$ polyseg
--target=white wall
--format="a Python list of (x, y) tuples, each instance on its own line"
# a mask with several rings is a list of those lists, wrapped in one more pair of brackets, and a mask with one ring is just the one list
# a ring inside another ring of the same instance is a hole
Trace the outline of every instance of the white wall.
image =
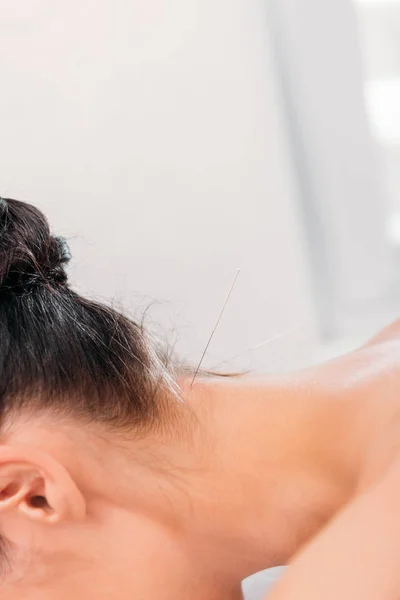
[(364, 97), (364, 67), (353, 0), (322, 1), (318, 0), (269, 0), (271, 23), (289, 109), (299, 172), (303, 186), (303, 201), (315, 254), (313, 262), (318, 279), (325, 334), (330, 337), (359, 334), (364, 335), (375, 330), (377, 322), (389, 318), (386, 308), (387, 298), (393, 285), (390, 255), (386, 235), (386, 191), (378, 147), (370, 131)]
[(128, 308), (145, 303), (151, 298), (168, 302), (154, 310), (164, 327), (177, 323), (180, 350), (195, 360), (200, 354), (237, 267), (243, 269), (238, 284), (210, 351), (208, 365), (234, 355), (292, 327), (301, 328), (275, 345), (240, 357), (236, 364), (265, 369), (297, 365), (309, 360), (314, 340), (314, 312), (299, 223), (295, 190), (273, 71), (264, 0), (69, 0), (2, 0), (0, 16), (0, 193), (31, 201), (45, 210), (57, 232), (70, 236), (75, 259), (71, 279), (88, 293), (107, 298), (118, 296)]

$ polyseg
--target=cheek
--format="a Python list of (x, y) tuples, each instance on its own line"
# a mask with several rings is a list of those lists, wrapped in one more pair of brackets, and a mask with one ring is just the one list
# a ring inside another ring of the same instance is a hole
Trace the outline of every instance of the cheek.
[(13, 565), (15, 569), (13, 580), (8, 580), (0, 589), (1, 600), (70, 600), (75, 597), (87, 600), (107, 600), (114, 597), (123, 600), (157, 598), (164, 600), (175, 600), (178, 596), (193, 597), (193, 587), (199, 568), (190, 559), (184, 544), (177, 535), (147, 518), (122, 511), (110, 511), (99, 525), (58, 528), (49, 528), (41, 538), (39, 534), (30, 538), (22, 526), (13, 525), (21, 545)]
[(0, 522), (1, 532), (2, 536), (14, 546), (22, 550), (31, 546), (33, 538), (36, 532), (34, 524), (27, 518), (16, 511), (11, 511), (3, 514)]
[[(42, 559), (43, 549), (46, 545), (47, 532), (35, 523), (32, 522), (24, 516), (17, 513), (8, 513), (2, 521), (0, 525), (2, 538), (3, 536), (5, 540), (5, 559), (3, 563), (4, 573), (4, 577), (1, 578), (1, 582), (20, 586), (25, 583), (33, 582), (39, 585), (46, 577), (47, 568)], [(4, 600), (3, 587), (1, 587), (0, 598)]]

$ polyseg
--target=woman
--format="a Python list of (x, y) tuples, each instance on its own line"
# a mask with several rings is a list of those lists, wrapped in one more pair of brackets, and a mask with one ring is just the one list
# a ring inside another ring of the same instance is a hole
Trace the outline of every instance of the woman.
[(35, 207), (13, 200), (0, 200), (0, 478), (1, 600), (129, 599), (144, 600), (236, 600), (241, 598), (240, 581), (253, 572), (276, 565), (293, 563), (272, 595), (273, 600), (353, 598), (394, 600), (399, 597), (400, 515), (399, 419), (400, 397), (400, 326), (395, 324), (362, 349), (322, 366), (284, 377), (199, 377), (191, 387), (191, 373), (167, 366), (141, 327), (115, 311), (81, 297), (68, 286), (65, 270), (69, 257), (64, 241), (50, 235), (46, 220)]

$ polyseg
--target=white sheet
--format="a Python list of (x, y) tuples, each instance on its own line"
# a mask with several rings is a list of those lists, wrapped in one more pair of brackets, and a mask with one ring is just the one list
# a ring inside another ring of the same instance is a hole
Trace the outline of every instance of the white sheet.
[(265, 600), (268, 596), (268, 591), (279, 578), (282, 574), (284, 570), (284, 567), (278, 567), (257, 573), (243, 581), (243, 589), (245, 600)]

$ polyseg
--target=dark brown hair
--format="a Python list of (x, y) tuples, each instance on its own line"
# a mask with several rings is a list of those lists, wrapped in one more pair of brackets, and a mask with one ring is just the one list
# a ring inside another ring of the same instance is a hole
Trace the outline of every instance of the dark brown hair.
[(68, 247), (64, 239), (51, 235), (47, 220), (41, 212), (33, 206), (16, 200), (0, 198), (0, 420), (14, 411), (27, 410), (35, 411), (48, 410), (85, 419), (103, 422), (118, 427), (132, 426), (146, 428), (157, 423), (165, 398), (175, 391), (173, 378), (154, 346), (149, 340), (143, 327), (111, 308), (80, 296), (69, 286), (65, 269), (70, 259)]

